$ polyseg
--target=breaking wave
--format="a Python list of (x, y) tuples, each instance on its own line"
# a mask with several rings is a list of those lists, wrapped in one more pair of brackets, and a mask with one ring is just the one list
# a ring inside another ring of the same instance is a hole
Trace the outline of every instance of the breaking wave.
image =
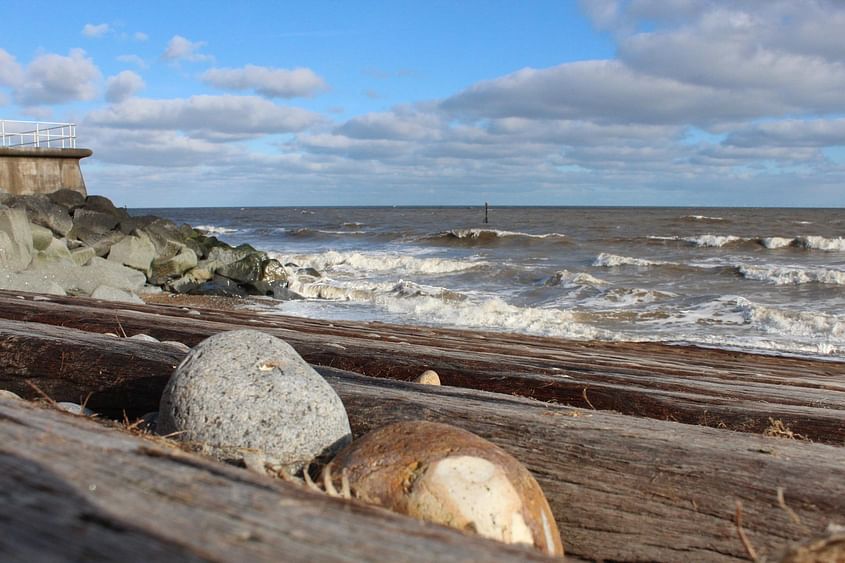
[(743, 277), (750, 280), (770, 282), (776, 285), (795, 285), (813, 283), (836, 285), (845, 285), (845, 271), (841, 270), (822, 268), (803, 268), (799, 266), (785, 265), (743, 265), (736, 266), (738, 273)]
[(375, 306), (391, 314), (409, 318), (409, 322), (501, 331), (509, 331), (581, 339), (609, 338), (609, 333), (579, 322), (571, 311), (552, 308), (521, 307), (512, 305), (497, 297), (482, 297), (464, 294), (444, 288), (424, 285), (402, 280), (397, 283), (369, 284), (358, 282), (337, 282), (331, 279), (295, 278), (290, 285), (291, 289), (307, 298), (364, 302)]
[(278, 253), (269, 253), (271, 257), (278, 259), (282, 263), (294, 262), (300, 266), (311, 267), (321, 271), (331, 272), (339, 269), (375, 272), (394, 272), (405, 275), (414, 274), (445, 274), (465, 271), (486, 266), (486, 262), (480, 261), (458, 260), (442, 258), (419, 258), (412, 256), (395, 253), (371, 253), (328, 251), (320, 254), (286, 255)]
[(218, 226), (212, 225), (200, 225), (194, 228), (199, 230), (208, 235), (214, 235), (229, 234), (233, 233), (238, 232), (238, 229)]
[(596, 258), (592, 264), (595, 267), (612, 267), (627, 266), (646, 267), (670, 265), (678, 265), (677, 263), (662, 261), (650, 260), (638, 258), (616, 255), (608, 253), (600, 253)]

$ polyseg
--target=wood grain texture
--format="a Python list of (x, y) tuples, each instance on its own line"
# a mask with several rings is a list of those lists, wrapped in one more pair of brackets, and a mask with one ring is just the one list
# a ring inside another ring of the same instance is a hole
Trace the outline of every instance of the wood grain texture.
[(758, 355), (692, 347), (636, 343), (576, 342), (550, 338), (366, 323), (330, 322), (249, 312), (191, 311), (177, 307), (117, 304), (82, 298), (52, 298), (48, 301), (33, 301), (31, 295), (0, 292), (0, 318), (40, 322), (98, 332), (146, 333), (162, 340), (175, 340), (192, 345), (217, 332), (239, 328), (257, 328), (287, 340), (309, 363), (336, 367), (376, 377), (411, 380), (427, 368), (437, 370), (444, 384), (523, 396), (554, 403), (616, 411), (626, 414), (761, 434), (777, 418), (794, 432), (818, 442), (845, 445), (845, 363)]
[[(746, 557), (734, 524), (735, 501), (743, 501), (745, 528), (758, 551), (772, 556), (791, 542), (822, 531), (830, 521), (839, 522), (845, 511), (845, 448), (781, 439), (569, 407), (495, 393), (451, 387), (434, 387), (358, 375), (327, 367), (316, 366), (341, 397), (347, 409), (355, 437), (379, 425), (401, 420), (426, 420), (449, 423), (471, 431), (499, 445), (525, 464), (542, 486), (558, 522), (567, 552), (584, 559), (687, 561), (731, 561)], [(6, 353), (0, 353), (0, 385), (34, 398), (37, 393), (23, 381), (29, 377), (55, 400), (77, 400), (81, 393), (93, 392), (88, 405), (108, 406), (116, 414), (122, 401), (130, 401), (138, 412), (157, 409), (158, 397), (174, 366), (185, 354), (168, 345), (121, 339), (48, 325), (7, 321), (0, 325), (0, 343), (15, 337), (14, 347), (21, 351), (37, 341), (38, 354), (13, 370), (3, 363)], [(778, 487), (784, 491), (786, 504), (801, 518), (801, 525), (794, 523), (777, 498)], [(58, 374), (51, 371), (64, 350), (66, 370)], [(135, 369), (134, 356), (145, 362), (143, 369)]]
[(376, 561), (428, 562), (433, 561), (546, 561), (542, 555), (407, 518), (351, 501), (344, 501), (197, 457), (108, 427), (86, 418), (32, 406), (24, 401), (0, 399), (0, 561), (283, 561)]

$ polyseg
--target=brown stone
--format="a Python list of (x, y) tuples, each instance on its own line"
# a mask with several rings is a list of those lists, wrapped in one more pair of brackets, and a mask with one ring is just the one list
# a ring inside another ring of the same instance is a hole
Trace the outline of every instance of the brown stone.
[(324, 470), (324, 479), (330, 477), (338, 488), (342, 488), (344, 475), (348, 480), (352, 496), (366, 502), (420, 519), (445, 525), (508, 543), (531, 545), (542, 552), (554, 556), (563, 556), (563, 550), (557, 525), (546, 498), (533, 476), (519, 461), (499, 447), (468, 431), (444, 424), (421, 421), (408, 421), (388, 425), (372, 431), (342, 450)]

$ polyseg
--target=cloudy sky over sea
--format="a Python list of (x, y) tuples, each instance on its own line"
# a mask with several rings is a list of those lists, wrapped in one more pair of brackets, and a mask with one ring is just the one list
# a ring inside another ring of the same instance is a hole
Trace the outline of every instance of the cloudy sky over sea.
[(284, 2), (148, 1), (140, 2), (4, 0), (0, 49), (0, 118), (77, 122), (80, 143), (96, 153), (82, 165), (90, 190), (132, 207), (175, 206), (479, 204), (564, 205), (701, 205), (844, 206), (845, 190), (845, 2), (833, 0), (742, 0), (428, 1)]

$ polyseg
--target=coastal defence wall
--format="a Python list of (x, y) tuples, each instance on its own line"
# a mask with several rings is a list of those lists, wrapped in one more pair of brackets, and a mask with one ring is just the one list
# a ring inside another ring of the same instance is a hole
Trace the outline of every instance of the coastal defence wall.
[(90, 149), (78, 148), (36, 148), (32, 147), (22, 148), (17, 147), (11, 148), (0, 148), (0, 191), (17, 195), (49, 193), (65, 188), (79, 192), (86, 197), (87, 192), (79, 161), (94, 154)]

